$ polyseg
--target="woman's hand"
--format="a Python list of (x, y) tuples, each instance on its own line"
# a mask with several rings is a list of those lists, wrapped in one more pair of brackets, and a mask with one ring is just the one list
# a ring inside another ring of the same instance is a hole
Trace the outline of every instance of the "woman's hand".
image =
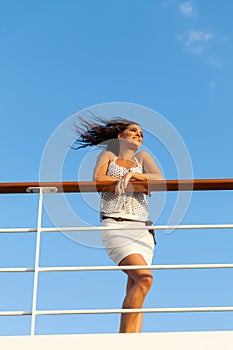
[(125, 189), (127, 188), (129, 181), (133, 178), (134, 174), (133, 172), (129, 172), (121, 178), (117, 183), (115, 187), (115, 194), (116, 194), (120, 195), (125, 193)]

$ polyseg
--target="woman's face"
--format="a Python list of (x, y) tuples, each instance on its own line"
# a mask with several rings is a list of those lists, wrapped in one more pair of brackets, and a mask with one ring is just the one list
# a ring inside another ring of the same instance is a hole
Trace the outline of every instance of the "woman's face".
[(138, 146), (139, 147), (141, 146), (143, 139), (143, 134), (141, 129), (139, 125), (135, 124), (130, 124), (123, 132), (119, 134), (119, 140), (126, 140), (131, 142), (129, 143), (132, 143)]

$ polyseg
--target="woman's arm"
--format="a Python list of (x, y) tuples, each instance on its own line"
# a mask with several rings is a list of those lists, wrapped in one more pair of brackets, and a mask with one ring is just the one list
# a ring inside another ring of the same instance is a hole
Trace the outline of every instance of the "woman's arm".
[(108, 151), (101, 153), (97, 161), (93, 174), (93, 180), (96, 181), (117, 181), (120, 179), (117, 179), (111, 176), (107, 175), (108, 165), (109, 167), (109, 162), (114, 158), (114, 154), (112, 152)]
[[(137, 176), (137, 180), (163, 180), (163, 176), (160, 170), (155, 162), (153, 158), (148, 152), (144, 151), (141, 152), (136, 155), (136, 156), (139, 162), (142, 164), (144, 172), (143, 174), (135, 174), (135, 178), (134, 176), (135, 180)], [(141, 175), (141, 177), (140, 179), (137, 175)]]
[(137, 180), (141, 181), (146, 180), (163, 180), (163, 176), (161, 172), (156, 164), (154, 160), (149, 153), (143, 151), (139, 153), (136, 156), (138, 160), (142, 165), (144, 170), (144, 173), (138, 173), (130, 172), (125, 175), (124, 176), (117, 184), (116, 187), (116, 193), (121, 194), (125, 192), (126, 187), (127, 187), (130, 180)]

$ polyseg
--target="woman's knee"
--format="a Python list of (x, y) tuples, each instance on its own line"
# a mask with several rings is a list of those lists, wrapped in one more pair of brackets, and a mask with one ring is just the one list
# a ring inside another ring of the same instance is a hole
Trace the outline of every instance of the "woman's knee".
[(153, 281), (153, 276), (149, 274), (147, 275), (139, 275), (138, 279), (137, 277), (137, 282), (136, 282), (141, 289), (144, 294), (148, 294), (147, 293), (150, 289), (152, 285)]

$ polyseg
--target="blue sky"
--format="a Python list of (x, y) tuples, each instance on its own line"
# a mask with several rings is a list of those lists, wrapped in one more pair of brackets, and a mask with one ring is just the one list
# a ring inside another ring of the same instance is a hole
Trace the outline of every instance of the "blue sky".
[[(233, 36), (232, 15), (233, 5), (231, 1), (223, 0), (188, 1), (164, 0), (150, 1), (120, 0), (78, 1), (50, 0), (32, 1), (1, 0), (0, 5), (0, 102), (1, 125), (1, 182), (38, 181), (42, 154), (46, 144), (56, 128), (78, 111), (87, 109), (93, 106), (115, 102), (144, 106), (161, 114), (177, 131), (185, 143), (191, 158), (195, 178), (232, 178), (232, 75)], [(119, 308), (124, 295), (125, 276), (119, 272), (92, 273), (44, 274), (40, 277), (38, 307), (43, 309), (58, 308)], [(211, 271), (179, 271), (155, 272), (155, 282), (144, 307), (193, 306), (232, 306), (232, 295), (231, 291), (233, 278), (231, 270)], [(158, 244), (153, 262), (158, 264), (183, 263), (232, 263), (232, 230), (224, 231), (220, 230), (196, 231), (176, 231), (169, 235), (161, 231), (157, 233)], [(110, 261), (102, 249), (92, 248), (78, 244), (61, 234), (42, 234), (41, 265), (110, 265)], [(232, 329), (233, 321), (232, 313), (220, 314), (145, 315), (144, 331), (168, 331)], [(190, 206), (183, 220), (184, 223), (232, 223), (232, 192), (202, 192), (193, 194)], [(118, 315), (108, 316), (60, 316), (38, 317), (37, 333), (70, 333), (115, 332), (118, 328)], [(36, 227), (37, 195), (12, 196), (0, 195), (1, 212), (0, 227)], [(31, 309), (32, 283), (32, 274), (23, 275), (15, 274), (1, 274), (0, 310)], [(0, 266), (33, 266), (35, 238), (33, 234), (0, 234)], [(152, 149), (167, 179), (177, 179), (177, 173), (170, 155), (163, 146), (148, 136), (144, 146)], [(77, 174), (86, 151), (69, 151), (61, 173), (64, 181), (77, 180)], [(92, 224), (98, 224), (98, 212), (90, 207), (80, 195), (72, 194), (66, 197), (75, 212)], [(0, 334), (29, 334), (30, 318), (0, 318)], [(170, 193), (166, 198), (164, 210), (158, 220), (158, 224), (167, 224), (176, 194)], [(43, 224), (51, 226), (50, 218), (44, 211)], [(153, 194), (151, 201), (154, 209), (158, 195)], [(91, 179), (91, 169), (87, 174), (87, 179)]]

